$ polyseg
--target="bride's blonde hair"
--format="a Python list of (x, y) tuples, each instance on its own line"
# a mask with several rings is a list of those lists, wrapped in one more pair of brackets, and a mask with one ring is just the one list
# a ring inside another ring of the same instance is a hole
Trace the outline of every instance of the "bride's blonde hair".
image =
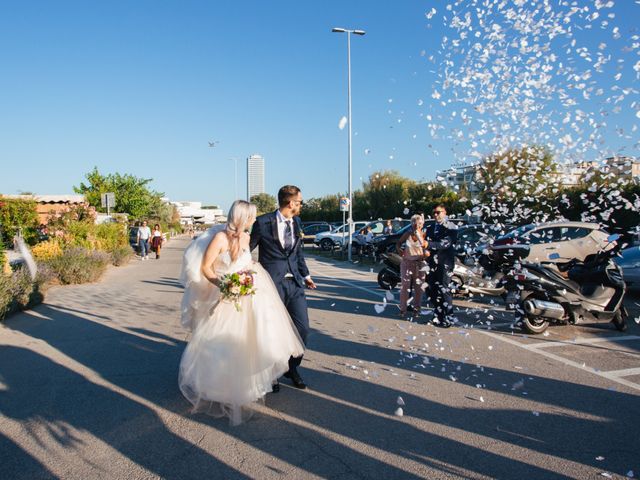
[(239, 257), (240, 243), (240, 237), (247, 227), (255, 221), (257, 212), (256, 206), (243, 200), (235, 200), (228, 213), (227, 220), (226, 230), (229, 241), (229, 249), (232, 260), (234, 261)]

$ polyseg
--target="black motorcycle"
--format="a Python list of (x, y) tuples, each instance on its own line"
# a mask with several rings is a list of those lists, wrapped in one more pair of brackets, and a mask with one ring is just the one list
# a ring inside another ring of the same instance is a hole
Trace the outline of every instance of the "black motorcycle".
[[(524, 264), (515, 268), (503, 278), (507, 289), (520, 291), (516, 307), (516, 324), (522, 326), (528, 333), (537, 334), (543, 333), (548, 327), (550, 322), (572, 324), (612, 322), (619, 331), (625, 331), (627, 326), (627, 312), (623, 305), (626, 288), (621, 269), (613, 260), (618, 248), (605, 249), (588, 256), (582, 261), (575, 259), (560, 263), (544, 262), (537, 264)], [(620, 237), (612, 234), (608, 239), (609, 245)], [(555, 261), (561, 258), (556, 254), (552, 254), (549, 258)]]

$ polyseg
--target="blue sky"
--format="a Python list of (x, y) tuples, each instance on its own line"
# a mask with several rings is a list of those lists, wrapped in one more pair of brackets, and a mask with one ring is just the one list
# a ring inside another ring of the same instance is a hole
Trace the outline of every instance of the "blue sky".
[[(245, 195), (245, 158), (256, 152), (266, 157), (266, 190), (274, 195), (283, 183), (299, 184), (306, 198), (347, 190), (347, 129), (338, 129), (339, 119), (346, 114), (346, 35), (331, 33), (332, 26), (366, 29), (365, 37), (352, 37), (353, 139), (354, 189), (373, 171), (393, 168), (414, 179), (434, 179), (436, 171), (452, 164), (454, 144), (446, 138), (431, 139), (424, 114), (437, 108), (431, 97), (439, 66), (424, 60), (437, 51), (445, 31), (441, 18), (426, 19), (424, 14), (434, 7), (444, 10), (444, 2), (300, 1), (157, 1), (49, 2), (0, 2), (0, 113), (0, 192), (10, 194), (26, 191), (38, 193), (69, 193), (95, 165), (104, 173), (120, 172), (153, 179), (152, 186), (174, 200), (196, 200), (228, 207), (234, 196), (232, 157), (239, 158), (239, 192)], [(638, 12), (638, 5), (630, 0), (620, 8), (631, 18)], [(206, 142), (214, 140), (221, 142), (211, 149)], [(620, 30), (626, 36), (631, 24)]]

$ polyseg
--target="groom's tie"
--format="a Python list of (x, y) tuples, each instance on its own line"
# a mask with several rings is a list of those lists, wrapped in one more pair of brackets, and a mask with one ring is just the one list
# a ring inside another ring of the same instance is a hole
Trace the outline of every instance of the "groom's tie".
[(293, 246), (292, 229), (291, 224), (291, 220), (286, 220), (285, 223), (286, 224), (284, 234), (284, 247), (286, 252), (288, 253), (292, 250)]

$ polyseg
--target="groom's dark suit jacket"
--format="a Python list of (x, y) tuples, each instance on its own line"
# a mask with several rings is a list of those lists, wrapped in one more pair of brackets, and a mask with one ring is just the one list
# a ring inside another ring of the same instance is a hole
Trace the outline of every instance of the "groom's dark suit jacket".
[(279, 241), (276, 211), (258, 217), (252, 228), (250, 244), (251, 251), (259, 245), (259, 262), (269, 273), (276, 284), (281, 284), (288, 272), (294, 276), (294, 280), (301, 288), (305, 286), (304, 279), (309, 273), (302, 251), (302, 241), (300, 233), (302, 229), (299, 217), (294, 217), (292, 226), (294, 231), (294, 245), (290, 252), (286, 252)]

